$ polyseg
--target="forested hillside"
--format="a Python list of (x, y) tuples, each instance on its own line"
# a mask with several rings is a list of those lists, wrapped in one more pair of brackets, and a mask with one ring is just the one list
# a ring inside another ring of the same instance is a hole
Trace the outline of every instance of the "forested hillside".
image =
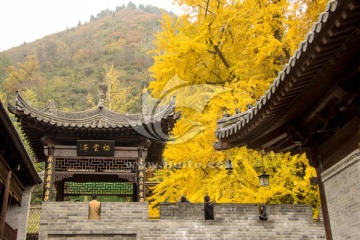
[(19, 91), (34, 105), (44, 109), (50, 99), (54, 100), (59, 109), (71, 111), (77, 111), (92, 108), (97, 104), (97, 91), (99, 82), (107, 82), (113, 89), (116, 85), (117, 92), (113, 94), (112, 99), (123, 102), (120, 104), (112, 104), (114, 111), (131, 113), (140, 111), (140, 104), (139, 100), (141, 89), (147, 86), (150, 80), (148, 69), (153, 63), (152, 57), (147, 52), (154, 48), (153, 43), (154, 33), (159, 30), (162, 12), (158, 7), (140, 5), (138, 7), (130, 1), (127, 6), (118, 6), (115, 11), (104, 10), (95, 16), (89, 16), (90, 21), (82, 24), (79, 22), (78, 26), (61, 32), (50, 35), (30, 43), (25, 43), (0, 54), (0, 79), (2, 98), (13, 100), (15, 91)]

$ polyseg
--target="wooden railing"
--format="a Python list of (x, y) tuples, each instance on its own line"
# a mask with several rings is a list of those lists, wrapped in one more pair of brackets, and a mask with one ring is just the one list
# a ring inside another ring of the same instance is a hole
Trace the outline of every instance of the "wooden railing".
[(8, 240), (16, 240), (17, 238), (17, 230), (12, 228), (11, 226), (6, 223), (5, 222), (4, 234), (3, 239)]
[[(24, 187), (16, 176), (15, 174), (12, 174), (10, 186), (10, 190), (9, 191), (11, 196), (13, 196), (19, 203), (21, 202), (22, 194), (24, 190)], [(11, 171), (11, 169), (4, 159), (0, 156), (0, 183), (4, 183), (9, 171)]]

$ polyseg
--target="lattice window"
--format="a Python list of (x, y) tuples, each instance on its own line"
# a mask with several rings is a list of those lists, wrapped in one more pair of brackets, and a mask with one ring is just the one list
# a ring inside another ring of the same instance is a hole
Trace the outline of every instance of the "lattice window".
[[(100, 195), (99, 197), (98, 195), (98, 200), (101, 202), (133, 202), (133, 196), (106, 196)], [(65, 196), (64, 199), (64, 201), (69, 201), (74, 202), (81, 201), (79, 202), (89, 201), (91, 200), (89, 196), (89, 198), (85, 200), (85, 197), (79, 196)]]
[(132, 196), (133, 194), (133, 183), (121, 182), (95, 182), (91, 183), (87, 182), (88, 183), (76, 182), (65, 182), (64, 191), (64, 195), (67, 196), (72, 195), (76, 196), (81, 195), (91, 195), (92, 193), (96, 193), (99, 195), (109, 195), (128, 196)]
[(119, 173), (124, 172), (124, 173), (129, 172), (136, 172), (137, 163), (135, 159), (127, 159), (113, 158), (109, 159), (101, 158), (67, 158), (57, 157), (55, 163), (55, 171), (78, 172), (102, 172), (102, 173), (106, 172), (110, 173), (117, 172)]

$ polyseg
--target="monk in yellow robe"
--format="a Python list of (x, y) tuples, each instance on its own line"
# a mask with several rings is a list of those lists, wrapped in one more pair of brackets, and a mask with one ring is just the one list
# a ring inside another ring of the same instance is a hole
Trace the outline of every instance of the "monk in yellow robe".
[(92, 194), (92, 199), (89, 203), (89, 212), (88, 219), (91, 220), (100, 220), (101, 204), (97, 199), (97, 195), (96, 194)]

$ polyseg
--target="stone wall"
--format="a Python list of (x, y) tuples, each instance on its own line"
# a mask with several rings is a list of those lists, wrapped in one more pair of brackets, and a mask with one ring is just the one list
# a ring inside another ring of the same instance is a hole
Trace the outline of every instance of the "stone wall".
[(333, 239), (337, 240), (348, 239), (360, 239), (360, 186), (359, 182), (360, 172), (360, 150), (356, 150), (341, 161), (326, 171), (322, 172), (322, 179), (324, 183), (331, 227)]
[(114, 203), (106, 202), (102, 203), (101, 221), (87, 220), (88, 208), (87, 203), (75, 202), (44, 202), (42, 208), (39, 239), (95, 239), (148, 240), (153, 239), (160, 240), (177, 239), (181, 240), (188, 239), (198, 240), (221, 239), (285, 239), (289, 240), (302, 239), (325, 239), (324, 227), (322, 222), (313, 222), (311, 208), (307, 205), (268, 205), (269, 221), (261, 221), (258, 217), (258, 206), (254, 204), (214, 204), (215, 220), (204, 221), (203, 204), (197, 203), (167, 203), (161, 204), (161, 218), (156, 220), (148, 219), (148, 203)]

